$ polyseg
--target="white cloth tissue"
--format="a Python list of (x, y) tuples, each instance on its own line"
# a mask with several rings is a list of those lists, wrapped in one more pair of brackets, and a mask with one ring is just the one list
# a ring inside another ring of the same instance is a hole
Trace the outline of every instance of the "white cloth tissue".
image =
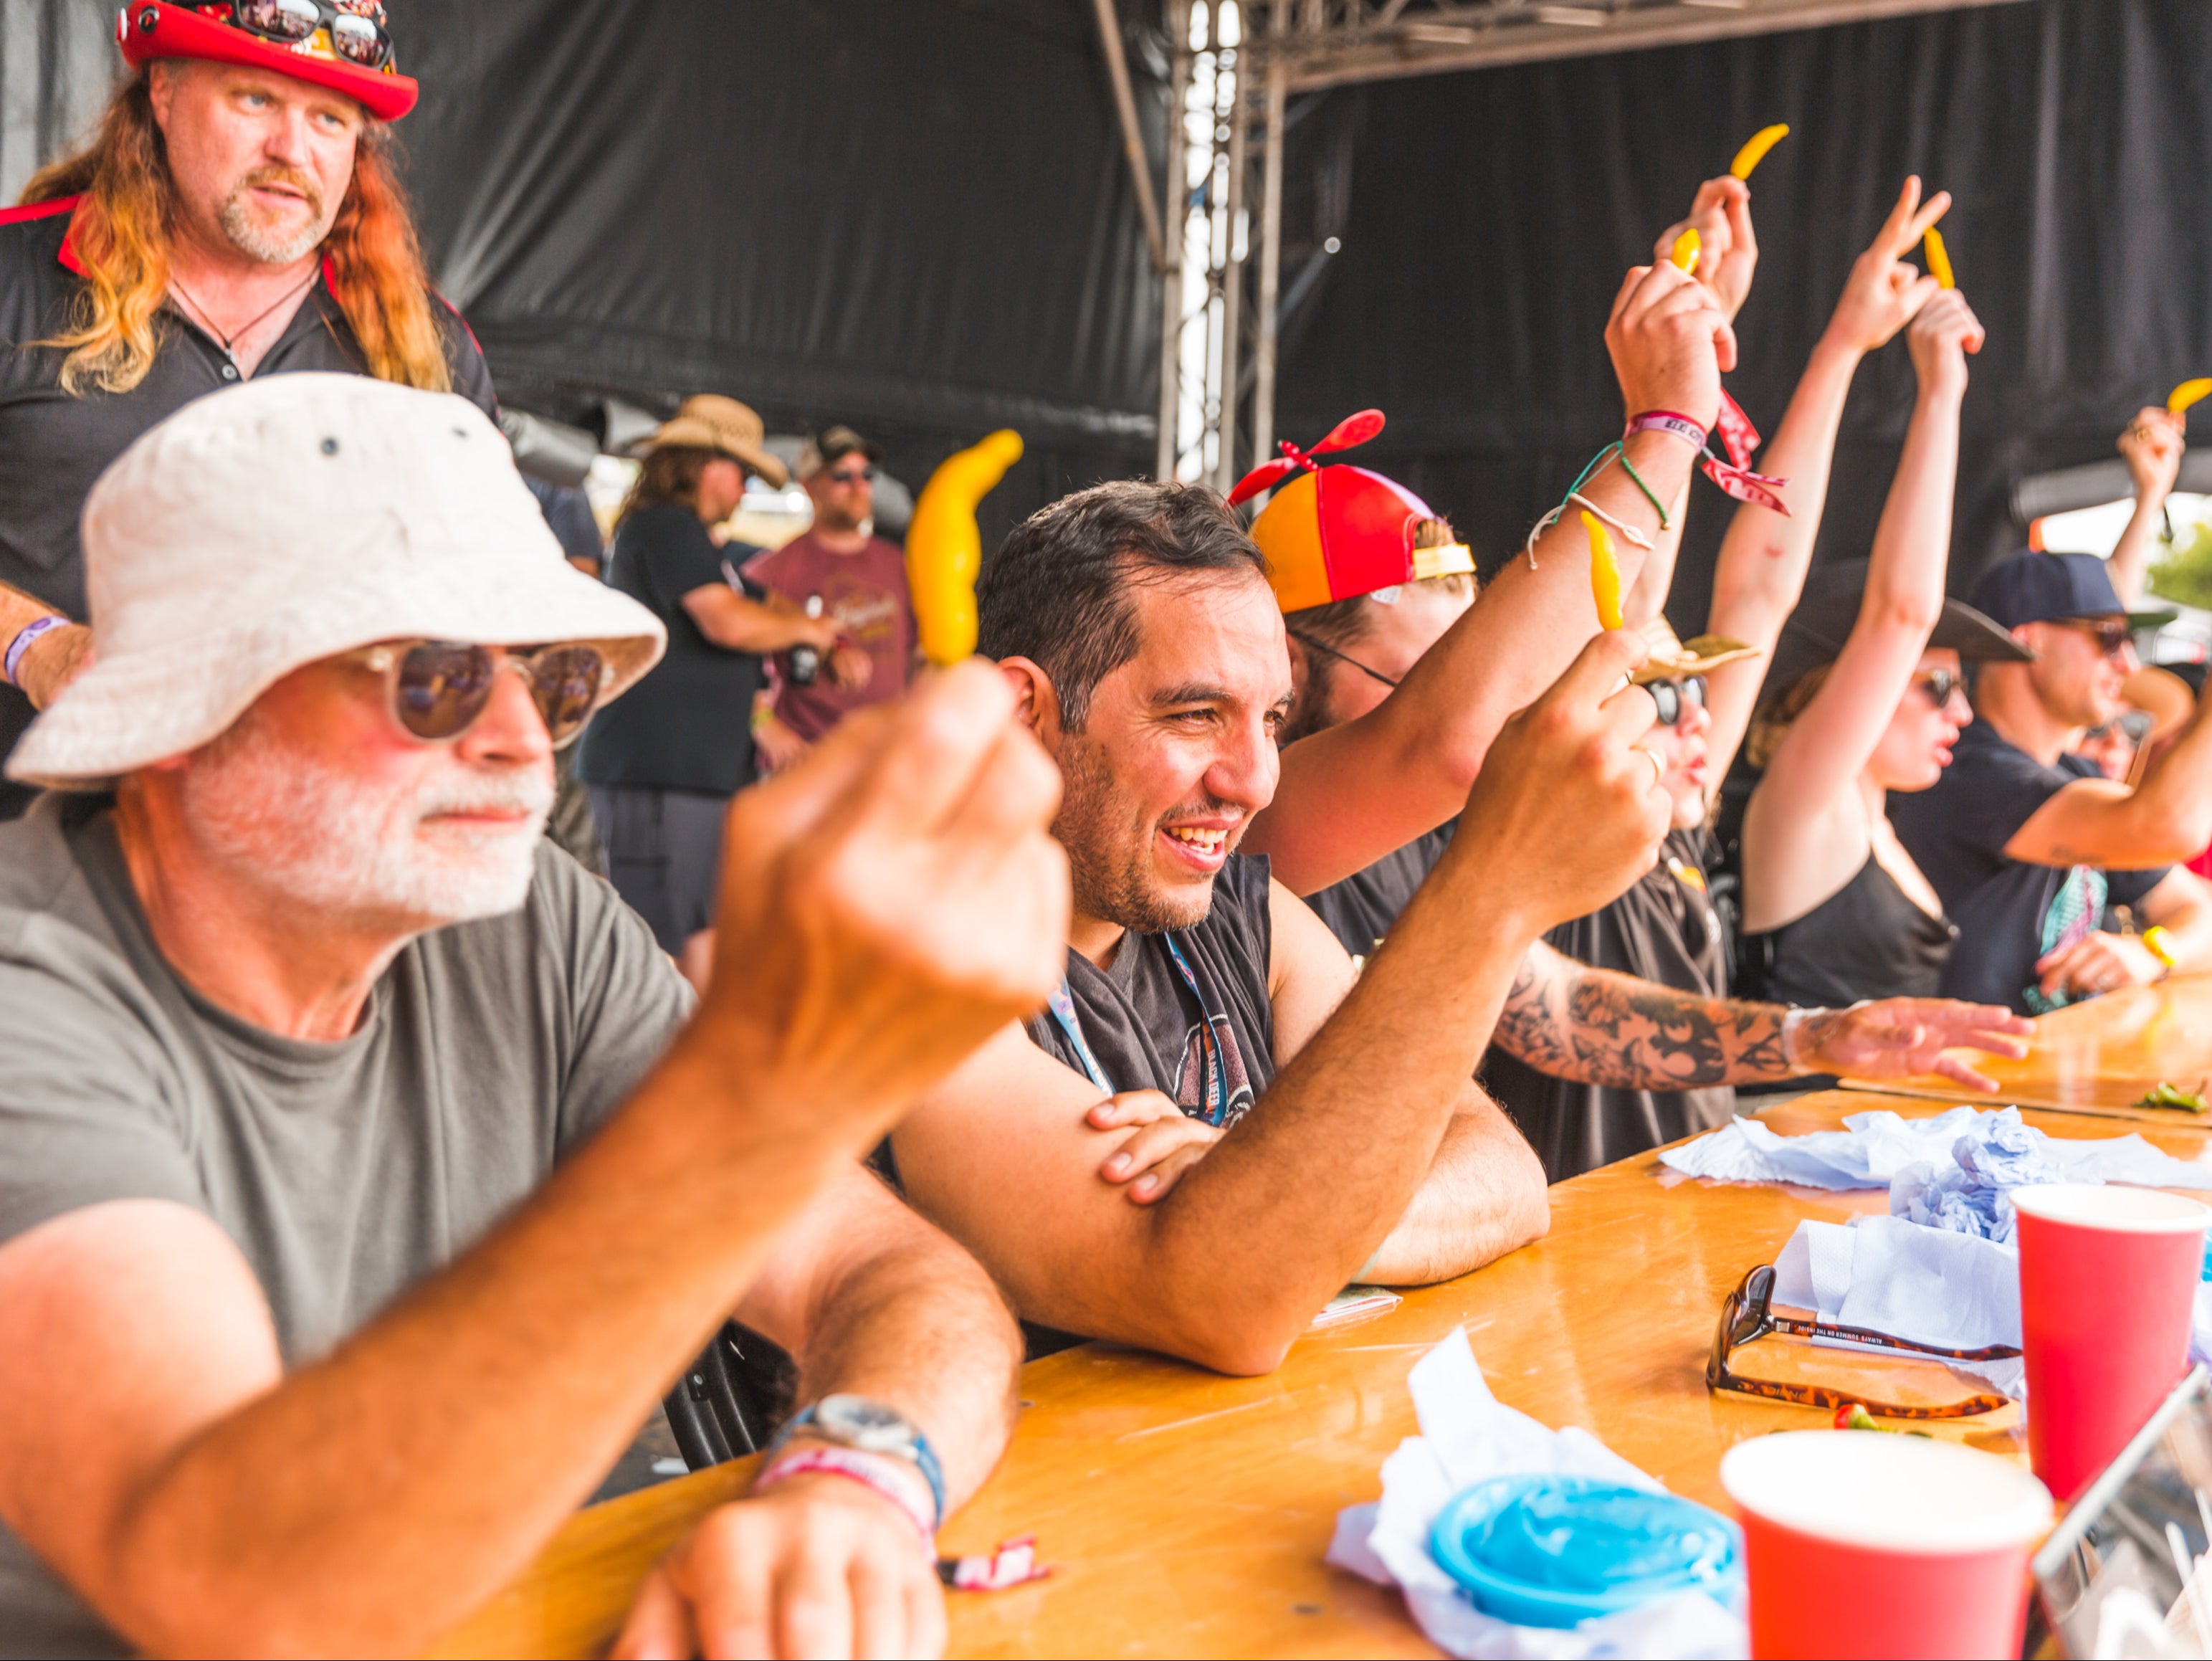
[[(1876, 1330), (1916, 1342), (1948, 1348), (1978, 1348), (1993, 1345), (2021, 1346), (2017, 1248), (1972, 1235), (1923, 1226), (1897, 1216), (1873, 1216), (1843, 1224), (1804, 1220), (1776, 1260), (1775, 1302), (1817, 1311), (1824, 1321)], [(2024, 1362), (2016, 1358), (1954, 1364), (2016, 1400), (2024, 1397)]]
[(1578, 1427), (1554, 1431), (1495, 1400), (1487, 1387), (1462, 1327), (1417, 1362), (1407, 1380), (1423, 1434), (1405, 1439), (1383, 1463), (1381, 1501), (1347, 1508), (1339, 1517), (1327, 1561), (1377, 1584), (1401, 1587), (1410, 1611), (1430, 1639), (1453, 1656), (1494, 1660), (1582, 1661), (1584, 1657), (1740, 1658), (1747, 1652), (1747, 1634), (1741, 1610), (1727, 1610), (1702, 1592), (1681, 1592), (1640, 1608), (1559, 1629), (1516, 1626), (1480, 1612), (1429, 1553), (1429, 1538), (1435, 1520), (1452, 1497), (1478, 1482), (1499, 1475), (1547, 1472), (1581, 1475), (1658, 1493), (1664, 1488)]

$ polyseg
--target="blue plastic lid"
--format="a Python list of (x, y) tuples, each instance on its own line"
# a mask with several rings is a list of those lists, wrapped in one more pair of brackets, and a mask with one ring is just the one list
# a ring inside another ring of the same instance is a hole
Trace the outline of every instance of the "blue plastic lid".
[(1432, 1527), (1432, 1555), (1484, 1612), (1518, 1625), (1562, 1628), (1686, 1590), (1702, 1591), (1727, 1604), (1742, 1579), (1741, 1533), (1734, 1524), (1707, 1507), (1673, 1496), (1582, 1476), (1546, 1474), (1494, 1478), (1462, 1491), (1448, 1503)]

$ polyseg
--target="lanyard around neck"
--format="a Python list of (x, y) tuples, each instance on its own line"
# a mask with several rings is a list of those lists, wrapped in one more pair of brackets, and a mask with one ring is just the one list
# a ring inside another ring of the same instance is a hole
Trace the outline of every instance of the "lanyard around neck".
[[(1219, 1126), (1226, 1114), (1228, 1092), (1225, 1061), (1214, 1013), (1200, 982), (1176, 935), (1170, 932), (1161, 936), (1182, 979), (1200, 1007), (1203, 1117), (1206, 1123)], [(1065, 977), (1048, 998), (1048, 1010), (1070, 1042), (1089, 1080), (1110, 1096), (1115, 1090), (1085, 1037), (1067, 981)]]

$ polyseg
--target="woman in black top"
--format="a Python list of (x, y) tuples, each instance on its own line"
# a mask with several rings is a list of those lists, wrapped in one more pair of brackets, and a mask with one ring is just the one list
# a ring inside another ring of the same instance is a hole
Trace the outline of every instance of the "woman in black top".
[(1816, 573), (1785, 632), (1767, 688), (1775, 698), (1752, 735), (1750, 758), (1765, 770), (1746, 809), (1742, 842), (1744, 922), (1749, 973), (1762, 995), (1775, 1001), (1828, 1007), (1869, 998), (1935, 995), (1953, 933), (1933, 889), (1899, 842), (1885, 811), (1887, 792), (1925, 790), (1939, 778), (1960, 731), (1972, 719), (1961, 678), (1961, 656), (2019, 653), (2001, 629), (1943, 596), (1967, 352), (1978, 350), (1984, 332), (1961, 294), (1929, 287), (1907, 334), (1920, 388), (1902, 456), (1876, 534), (1872, 558)]
[(782, 610), (741, 590), (728, 555), (708, 532), (736, 510), (750, 472), (781, 485), (788, 473), (765, 448), (760, 417), (736, 400), (708, 395), (687, 399), (676, 417), (659, 429), (617, 525), (607, 581), (653, 610), (668, 628), (668, 654), (626, 698), (601, 710), (585, 736), (578, 772), (591, 791), (593, 819), (614, 885), (696, 984), (702, 986), (711, 955), (722, 822), (729, 797), (753, 779), (752, 709), (763, 678), (762, 654), (812, 644), (828, 659), (836, 642), (835, 624)]

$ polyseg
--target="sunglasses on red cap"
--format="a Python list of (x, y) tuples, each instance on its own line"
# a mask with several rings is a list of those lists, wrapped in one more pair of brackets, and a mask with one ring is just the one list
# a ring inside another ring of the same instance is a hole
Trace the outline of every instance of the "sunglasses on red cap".
[(580, 732), (612, 678), (599, 649), (574, 643), (507, 648), (503, 660), (495, 660), (489, 647), (457, 642), (416, 641), (374, 646), (347, 655), (386, 679), (391, 711), (400, 727), (416, 739), (434, 743), (455, 740), (472, 727), (488, 708), (500, 673), (509, 670), (525, 676), (535, 705), (556, 747), (566, 745)]
[[(383, 70), (391, 60), (393, 48), (386, 23), (385, 8), (378, 0), (231, 0), (227, 9), (232, 26), (263, 39), (292, 46), (313, 40), (319, 30), (325, 30), (333, 53), (342, 60), (364, 69)], [(224, 9), (203, 7), (203, 11)]]

